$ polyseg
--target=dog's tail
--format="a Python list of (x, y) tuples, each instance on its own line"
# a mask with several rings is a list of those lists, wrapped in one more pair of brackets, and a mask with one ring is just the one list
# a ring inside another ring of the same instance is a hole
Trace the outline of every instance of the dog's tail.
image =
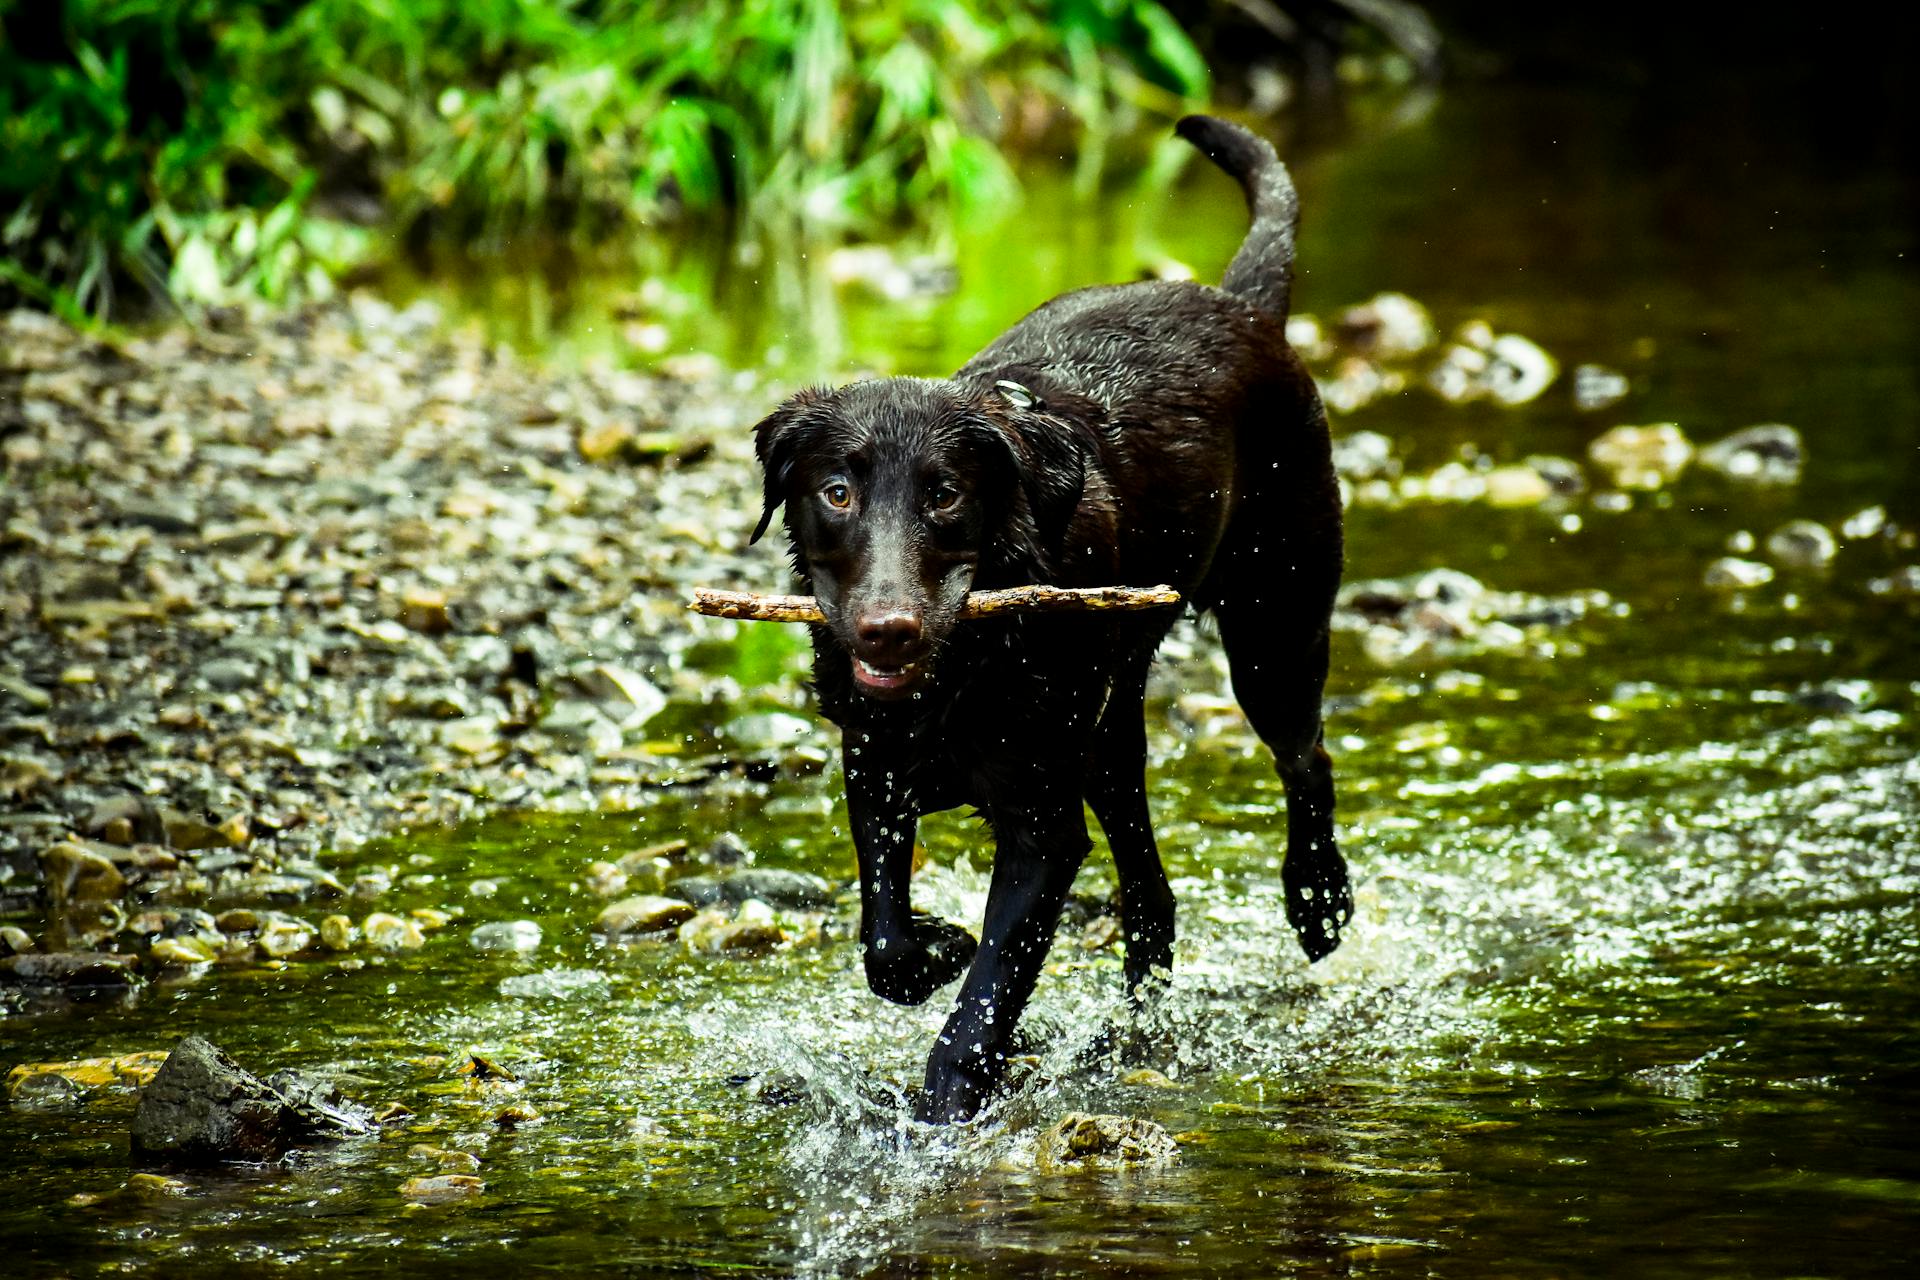
[(1241, 297), (1282, 322), (1289, 315), (1296, 229), (1298, 221), (1298, 197), (1290, 176), (1271, 144), (1244, 127), (1205, 115), (1190, 115), (1177, 122), (1176, 131), (1242, 185), (1253, 219), (1248, 234), (1223, 275), (1221, 289)]

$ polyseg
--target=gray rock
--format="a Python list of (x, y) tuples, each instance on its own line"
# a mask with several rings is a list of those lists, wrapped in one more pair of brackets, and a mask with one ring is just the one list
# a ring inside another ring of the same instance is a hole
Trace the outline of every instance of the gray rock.
[(215, 658), (201, 665), (199, 672), (200, 678), (210, 689), (219, 692), (236, 692), (250, 688), (257, 680), (257, 670), (253, 664), (237, 658)]
[(697, 876), (680, 879), (668, 886), (672, 893), (697, 906), (737, 905), (755, 899), (776, 907), (802, 910), (823, 909), (832, 903), (833, 888), (826, 880), (808, 873), (774, 868), (747, 868), (723, 877)]
[(701, 861), (712, 867), (731, 868), (751, 865), (755, 860), (755, 854), (736, 833), (725, 832), (714, 839), (700, 854)]
[(470, 942), (475, 951), (529, 954), (538, 950), (542, 941), (542, 930), (537, 923), (527, 920), (487, 922), (474, 928), (470, 935)]
[(1600, 365), (1584, 364), (1575, 368), (1573, 393), (1576, 407), (1584, 411), (1593, 411), (1609, 407), (1625, 397), (1631, 388), (1625, 375)]
[(1799, 431), (1785, 424), (1762, 424), (1746, 428), (1708, 446), (1700, 452), (1701, 465), (1732, 478), (1762, 483), (1789, 484), (1799, 480), (1805, 459), (1805, 450)]
[(372, 1132), (372, 1126), (362, 1113), (340, 1105), (337, 1093), (328, 1101), (324, 1086), (295, 1083), (293, 1095), (246, 1072), (216, 1046), (196, 1035), (181, 1041), (140, 1096), (132, 1127), (132, 1154), (137, 1161), (182, 1166), (237, 1162), (262, 1163), (276, 1159), (298, 1145)]
[(1782, 526), (1769, 535), (1766, 545), (1768, 555), (1778, 564), (1792, 569), (1818, 569), (1827, 567), (1837, 554), (1838, 544), (1834, 536), (1825, 526), (1810, 520), (1796, 520)]
[(190, 533), (199, 529), (200, 515), (190, 501), (158, 495), (142, 495), (126, 498), (120, 504), (120, 519), (123, 523), (152, 529), (162, 533)]
[(695, 914), (694, 907), (684, 900), (653, 895), (637, 895), (612, 902), (600, 913), (595, 926), (599, 932), (614, 936), (663, 932), (674, 928)]
[(0, 958), (0, 985), (13, 984), (34, 987), (55, 987), (70, 990), (108, 989), (124, 988), (132, 984), (138, 961), (136, 956), (94, 952), (56, 952), (43, 954), (22, 954)]

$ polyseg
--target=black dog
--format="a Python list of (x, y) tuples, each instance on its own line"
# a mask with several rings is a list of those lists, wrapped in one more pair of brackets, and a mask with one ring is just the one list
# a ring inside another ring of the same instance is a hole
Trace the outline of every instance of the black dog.
[[(1288, 846), (1282, 875), (1290, 921), (1312, 960), (1333, 951), (1352, 910), (1346, 869), (1334, 842), (1332, 766), (1322, 744), (1320, 705), (1328, 658), (1327, 624), (1341, 568), (1340, 506), (1323, 409), (1309, 375), (1285, 341), (1298, 199), (1270, 145), (1238, 126), (1194, 115), (1178, 131), (1243, 184), (1253, 224), (1218, 288), (1162, 281), (1081, 290), (1046, 302), (947, 380), (895, 378), (797, 394), (756, 427), (766, 495), (757, 541), (783, 502), (795, 571), (827, 616), (813, 631), (815, 685), (824, 714), (843, 729), (844, 778), (862, 885), (864, 966), (874, 992), (915, 1005), (966, 969), (958, 1004), (931, 1054), (918, 1115), (933, 1122), (971, 1117), (1000, 1077), (1015, 1025), (1035, 986), (1066, 895), (1089, 846), (1083, 798), (1106, 831), (1119, 879), (1129, 991), (1171, 962), (1175, 907), (1149, 824), (1142, 701), (1149, 665), (1174, 613), (1029, 614), (956, 624), (968, 591), (1019, 585), (1172, 585), (1217, 619), (1240, 704), (1275, 758), (1288, 798)], [(909, 874), (918, 815), (973, 804), (990, 823), (997, 846), (981, 939), (909, 908)]]

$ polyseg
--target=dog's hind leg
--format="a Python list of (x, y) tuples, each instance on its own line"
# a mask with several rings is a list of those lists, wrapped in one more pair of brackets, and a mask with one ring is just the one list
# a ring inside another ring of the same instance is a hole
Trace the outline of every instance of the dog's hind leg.
[[(1272, 752), (1288, 801), (1288, 844), (1282, 872), (1288, 918), (1310, 960), (1318, 960), (1336, 948), (1353, 911), (1347, 866), (1336, 844), (1333, 822), (1335, 801), (1332, 764), (1323, 743), (1321, 703), (1328, 667), (1328, 618), (1339, 573), (1338, 498), (1332, 498), (1332, 517), (1326, 524), (1232, 529), (1214, 575), (1215, 612), (1229, 660), (1235, 695), (1256, 732)], [(1289, 510), (1264, 495), (1242, 507), (1243, 517)]]
[(1281, 873), (1288, 919), (1309, 959), (1318, 960), (1336, 949), (1353, 911), (1347, 865), (1336, 844), (1333, 823), (1335, 800), (1331, 759), (1324, 747), (1320, 706), (1328, 662), (1327, 632), (1323, 626), (1311, 637), (1292, 637), (1275, 631), (1291, 619), (1224, 603), (1217, 609), (1221, 631), (1228, 652), (1235, 694), (1257, 733), (1272, 751), (1288, 802), (1288, 845)]
[(1149, 658), (1128, 662), (1117, 675), (1094, 737), (1084, 790), (1086, 799), (1102, 828), (1111, 850), (1119, 884), (1122, 924), (1125, 937), (1125, 974), (1128, 993), (1136, 997), (1153, 971), (1171, 969), (1175, 927), (1175, 900), (1162, 866), (1152, 830), (1145, 786), (1146, 743), (1143, 704)]

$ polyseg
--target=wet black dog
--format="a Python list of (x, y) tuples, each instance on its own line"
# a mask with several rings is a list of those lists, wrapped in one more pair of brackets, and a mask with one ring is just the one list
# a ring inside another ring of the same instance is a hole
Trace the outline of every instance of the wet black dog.
[[(1253, 225), (1218, 288), (1174, 281), (1077, 290), (1039, 307), (947, 380), (893, 378), (798, 394), (756, 427), (766, 504), (756, 541), (784, 502), (796, 575), (818, 597), (828, 623), (814, 627), (815, 683), (824, 714), (843, 729), (844, 774), (862, 887), (864, 965), (874, 992), (913, 1005), (966, 970), (957, 1005), (930, 1056), (920, 1117), (938, 1121), (972, 1116), (1000, 1077), (1015, 1025), (1037, 982), (1067, 892), (1090, 845), (1081, 800), (1090, 805), (1110, 842), (1119, 882), (1129, 990), (1171, 963), (1175, 907), (1150, 828), (1144, 778), (1143, 696), (1149, 666), (1175, 612), (1018, 616), (956, 623), (968, 591), (1019, 585), (1171, 584), (1217, 619), (1240, 704), (1275, 757), (1288, 799), (1288, 845), (1282, 874), (1290, 920), (1311, 959), (1332, 951), (1352, 910), (1346, 868), (1334, 842), (1332, 769), (1320, 738), (1328, 620), (1341, 568), (1340, 506), (1323, 410), (1310, 377), (1285, 340), (1298, 201), (1286, 170), (1267, 143), (1238, 126), (1196, 115), (1178, 131), (1244, 185)], [(917, 817), (961, 805), (975, 805), (991, 825), (997, 847), (981, 939), (910, 908), (909, 877)]]

